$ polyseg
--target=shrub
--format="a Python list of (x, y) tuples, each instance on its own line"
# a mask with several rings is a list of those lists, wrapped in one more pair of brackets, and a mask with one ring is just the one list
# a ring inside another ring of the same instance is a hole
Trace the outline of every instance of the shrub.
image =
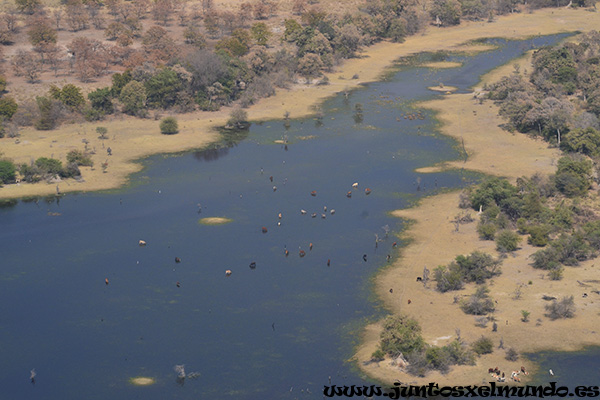
[(30, 183), (37, 182), (41, 179), (40, 172), (38, 168), (34, 165), (31, 166), (26, 164), (21, 164), (19, 168), (19, 172), (20, 174), (23, 178), (23, 180)]
[(381, 350), (387, 354), (394, 355), (401, 353), (406, 356), (414, 352), (419, 352), (424, 349), (425, 345), (424, 339), (421, 336), (421, 329), (417, 321), (407, 316), (401, 315), (393, 315), (386, 318), (383, 324), (383, 330), (381, 334)]
[(505, 199), (509, 198), (517, 193), (517, 188), (510, 184), (506, 179), (498, 178), (492, 178), (485, 181), (475, 190), (471, 194), (471, 198), (470, 198), (472, 205), (475, 210), (479, 210), (481, 205), (485, 210), (489, 206), (498, 205)]
[(484, 240), (494, 240), (497, 229), (496, 225), (495, 224), (490, 222), (486, 223), (480, 222), (477, 227), (477, 231), (478, 233), (480, 238)]
[(575, 312), (576, 308), (574, 302), (574, 298), (572, 295), (563, 297), (560, 301), (553, 300), (551, 304), (546, 304), (545, 307), (547, 314), (545, 315), (553, 320), (561, 318), (570, 318), (574, 317)]
[(431, 369), (438, 370), (443, 373), (447, 373), (452, 363), (450, 356), (447, 350), (443, 347), (437, 347), (433, 346), (426, 349), (425, 354), (425, 360), (426, 358), (428, 368)]
[(160, 129), (162, 134), (169, 134), (167, 135), (175, 134), (179, 132), (178, 127), (178, 123), (175, 117), (166, 117), (161, 121), (160, 125)]
[(9, 97), (2, 97), (0, 100), (0, 115), (3, 119), (10, 120), (17, 111), (18, 107), (17, 103), (13, 98)]
[(493, 344), (492, 340), (486, 337), (482, 336), (482, 337), (478, 339), (474, 342), (472, 343), (472, 347), (473, 351), (479, 355), (488, 354), (493, 352)]
[(591, 182), (592, 164), (590, 161), (581, 156), (572, 155), (559, 158), (557, 172), (554, 179), (555, 183), (557, 189), (568, 197), (572, 197), (585, 195), (590, 187)]
[(458, 339), (456, 339), (444, 346), (448, 354), (452, 364), (463, 365), (473, 365), (475, 362), (475, 354), (463, 342)]
[(0, 184), (4, 184), (9, 183), (15, 181), (16, 175), (16, 168), (13, 162), (9, 161), (11, 160), (0, 159)]
[(534, 246), (543, 247), (547, 245), (549, 241), (549, 235), (551, 230), (549, 225), (536, 225), (528, 227), (527, 231), (529, 234), (528, 243)]
[(234, 128), (241, 129), (247, 126), (248, 122), (247, 123), (248, 116), (246, 111), (240, 108), (235, 108), (230, 112), (230, 117), (227, 123), (227, 125)]
[(441, 292), (445, 292), (453, 290), (461, 290), (464, 284), (463, 281), (463, 277), (458, 267), (455, 263), (451, 263), (448, 267), (442, 266), (437, 267), (434, 271), (434, 279), (436, 280), (437, 290)]
[(521, 314), (522, 316), (521, 320), (524, 322), (528, 322), (529, 320), (530, 312), (525, 310), (521, 310)]
[(62, 171), (62, 162), (56, 159), (43, 157), (39, 157), (35, 162), (35, 165), (42, 174), (52, 176), (59, 175)]
[(548, 276), (551, 280), (561, 280), (563, 276), (563, 274), (564, 268), (559, 266), (555, 268), (554, 268), (549, 271)]
[(475, 294), (471, 295), (468, 299), (461, 301), (460, 306), (464, 313), (475, 315), (484, 315), (495, 310), (494, 301), (488, 296), (489, 290), (486, 286), (482, 286), (477, 288)]
[(550, 247), (536, 252), (531, 255), (533, 259), (532, 265), (534, 268), (548, 270), (554, 269), (559, 267), (559, 258), (558, 253), (555, 248)]
[(506, 352), (506, 357), (505, 355), (506, 360), (514, 362), (518, 360), (519, 357), (518, 353), (515, 349), (511, 347)]
[(500, 262), (488, 254), (476, 251), (466, 256), (460, 255), (456, 257), (455, 261), (463, 278), (467, 282), (474, 282), (479, 284), (485, 282), (485, 280), (494, 276), (500, 274), (499, 266)]
[(497, 235), (496, 240), (496, 249), (501, 252), (511, 252), (517, 250), (518, 246), (521, 241), (521, 237), (516, 233), (508, 230), (504, 230)]
[(381, 349), (377, 349), (376, 351), (372, 353), (371, 357), (372, 361), (382, 361), (385, 357), (385, 351), (384, 353)]
[(99, 126), (97, 127), (96, 128), (96, 133), (99, 134), (99, 139), (105, 139), (107, 138), (106, 133), (107, 135), (107, 128), (105, 127)]
[(600, 250), (600, 219), (599, 221), (587, 222), (583, 227), (585, 238), (591, 247), (596, 250)]
[(67, 154), (66, 158), (68, 163), (71, 164), (73, 163), (78, 166), (93, 166), (93, 162), (89, 154), (78, 150), (72, 150)]
[(551, 247), (555, 249), (558, 257), (558, 261), (565, 265), (571, 266), (575, 266), (579, 264), (579, 262), (588, 259), (591, 255), (591, 249), (585, 241), (582, 233), (577, 232), (572, 235), (563, 234), (551, 243)]

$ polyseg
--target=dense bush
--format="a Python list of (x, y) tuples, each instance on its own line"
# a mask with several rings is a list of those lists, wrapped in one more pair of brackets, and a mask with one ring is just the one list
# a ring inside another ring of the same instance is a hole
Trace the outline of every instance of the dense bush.
[(479, 210), (480, 206), (486, 210), (488, 206), (495, 205), (500, 205), (502, 201), (516, 194), (517, 192), (517, 188), (510, 184), (506, 179), (498, 178), (492, 178), (485, 181), (478, 186), (478, 188), (471, 192), (471, 198), (470, 198), (472, 205), (475, 210)]
[(460, 290), (463, 286), (464, 282), (469, 282), (482, 283), (501, 272), (499, 268), (500, 262), (489, 255), (478, 251), (476, 251), (467, 256), (461, 255), (457, 256), (456, 259), (447, 266), (439, 266), (434, 271), (434, 278), (436, 281), (438, 291), (443, 292), (454, 290)]
[(179, 132), (177, 119), (173, 117), (166, 117), (161, 121), (160, 125), (160, 129), (162, 134), (169, 134), (167, 135), (175, 134)]

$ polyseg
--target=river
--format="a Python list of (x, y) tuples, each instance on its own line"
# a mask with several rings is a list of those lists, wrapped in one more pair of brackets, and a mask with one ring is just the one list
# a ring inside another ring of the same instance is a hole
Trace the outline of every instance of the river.
[[(113, 191), (27, 200), (0, 209), (0, 399), (322, 399), (323, 384), (372, 384), (349, 360), (362, 326), (386, 314), (372, 292), (371, 276), (398, 254), (396, 233), (403, 229), (403, 221), (389, 216), (389, 211), (406, 207), (422, 196), (476, 182), (478, 175), (459, 170), (433, 174), (417, 174), (414, 169), (461, 156), (454, 141), (436, 133), (437, 123), (429, 111), (414, 109), (413, 102), (441, 95), (426, 89), (442, 82), (465, 93), (480, 75), (529, 49), (561, 40), (564, 34), (522, 41), (491, 40), (498, 49), (473, 56), (457, 54), (423, 54), (420, 59), (459, 61), (463, 67), (438, 70), (407, 65), (395, 68), (386, 79), (329, 99), (320, 106), (320, 117), (253, 123), (248, 133), (204, 151), (149, 157), (127, 187)], [(216, 226), (198, 223), (202, 217), (229, 217), (233, 222)], [(177, 381), (174, 366), (182, 364), (198, 377)], [(138, 376), (154, 377), (156, 383), (146, 387), (133, 386), (128, 379)], [(29, 382), (30, 369), (37, 372), (35, 385)]]

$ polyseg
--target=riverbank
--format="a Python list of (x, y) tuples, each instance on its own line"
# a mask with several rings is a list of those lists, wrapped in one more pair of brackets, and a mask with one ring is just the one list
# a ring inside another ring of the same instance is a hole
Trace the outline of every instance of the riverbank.
[[(156, 153), (170, 153), (201, 148), (220, 140), (215, 128), (224, 125), (231, 109), (225, 108), (218, 112), (200, 112), (176, 115), (180, 126), (180, 133), (171, 136), (161, 135), (158, 125), (160, 121), (138, 119), (125, 116), (97, 123), (88, 123), (65, 125), (54, 131), (37, 131), (31, 128), (23, 129), (18, 140), (9, 138), (0, 139), (0, 154), (18, 163), (29, 163), (39, 157), (54, 157), (64, 162), (70, 150), (85, 148), (84, 139), (88, 142), (87, 148), (95, 151), (93, 168), (82, 168), (82, 179), (61, 182), (5, 185), (0, 191), (0, 198), (14, 198), (55, 194), (57, 189), (62, 193), (73, 191), (90, 191), (116, 188), (126, 184), (130, 175), (140, 170), (142, 166), (135, 161)], [(256, 121), (282, 118), (287, 111), (293, 119), (314, 113), (316, 105), (332, 95), (378, 79), (398, 58), (426, 51), (482, 51), (482, 45), (466, 46), (466, 42), (483, 37), (497, 37), (516, 38), (585, 29), (592, 29), (593, 21), (589, 12), (581, 10), (549, 9), (529, 14), (517, 14), (499, 18), (493, 22), (466, 22), (456, 27), (442, 28), (429, 27), (421, 34), (409, 38), (403, 43), (382, 42), (365, 49), (359, 58), (348, 60), (328, 75), (329, 85), (296, 85), (288, 90), (278, 90), (274, 96), (262, 100), (248, 109), (249, 118)], [(95, 131), (96, 126), (105, 126), (108, 132), (106, 140), (99, 139)], [(110, 157), (106, 150), (109, 146), (113, 152)]]
[[(439, 265), (446, 265), (458, 255), (481, 251), (498, 256), (494, 242), (480, 240), (476, 231), (477, 212), (469, 210), (476, 222), (460, 225), (458, 233), (452, 220), (465, 210), (459, 208), (459, 193), (448, 193), (424, 199), (416, 208), (394, 211), (394, 215), (414, 222), (404, 235), (413, 241), (403, 250), (401, 258), (377, 276), (375, 284), (377, 292), (389, 312), (406, 314), (417, 320), (422, 328), (423, 337), (430, 344), (443, 345), (457, 337), (457, 331), (466, 343), (471, 343), (484, 335), (494, 341), (494, 353), (479, 358), (475, 366), (454, 366), (447, 375), (432, 371), (423, 379), (406, 374), (388, 360), (371, 363), (371, 355), (377, 348), (381, 331), (381, 324), (370, 324), (364, 331), (362, 343), (355, 356), (361, 369), (370, 376), (387, 383), (397, 380), (418, 384), (433, 382), (452, 385), (485, 383), (491, 379), (488, 369), (498, 367), (508, 375), (523, 366), (532, 373), (537, 367), (522, 359), (511, 363), (505, 359), (506, 350), (513, 348), (520, 354), (544, 350), (573, 351), (588, 345), (600, 345), (596, 319), (600, 308), (600, 296), (591, 293), (598, 288), (600, 276), (595, 260), (586, 261), (578, 267), (566, 267), (562, 281), (550, 281), (542, 271), (531, 268), (529, 255), (538, 250), (523, 242), (522, 248), (503, 261), (501, 274), (489, 283), (491, 297), (497, 302), (494, 314), (498, 327), (494, 333), (490, 322), (486, 327), (477, 327), (474, 316), (463, 313), (454, 300), (473, 294), (476, 288), (472, 283), (458, 292), (438, 293), (431, 282), (427, 287), (416, 280), (426, 266), (431, 272)], [(489, 101), (479, 103), (476, 88), (472, 94), (454, 94), (420, 104), (437, 112), (443, 134), (451, 136), (464, 145), (469, 158), (422, 169), (419, 172), (431, 172), (451, 168), (462, 168), (505, 177), (514, 182), (518, 177), (553, 173), (560, 154), (556, 149), (549, 148), (545, 142), (502, 130), (499, 126), (503, 121), (498, 116), (498, 108)], [(542, 299), (544, 295), (560, 297), (574, 295), (577, 312), (575, 318), (552, 321), (544, 315), (547, 302)], [(492, 82), (514, 70), (512, 62), (482, 76), (482, 84)], [(516, 60), (522, 71), (531, 69), (529, 55)], [(529, 322), (522, 322), (522, 310), (530, 312)], [(498, 349), (502, 340), (504, 349)]]

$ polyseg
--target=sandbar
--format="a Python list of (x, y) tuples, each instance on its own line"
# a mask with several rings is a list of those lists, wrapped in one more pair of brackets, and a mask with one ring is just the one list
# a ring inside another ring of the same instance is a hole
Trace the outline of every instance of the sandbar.
[(221, 217), (206, 217), (208, 218), (203, 218), (198, 221), (200, 224), (207, 225), (218, 225), (225, 224), (233, 221), (232, 220), (232, 219)]
[(148, 386), (153, 384), (156, 383), (155, 379), (150, 377), (134, 377), (129, 379), (129, 381), (132, 385), (139, 386)]

